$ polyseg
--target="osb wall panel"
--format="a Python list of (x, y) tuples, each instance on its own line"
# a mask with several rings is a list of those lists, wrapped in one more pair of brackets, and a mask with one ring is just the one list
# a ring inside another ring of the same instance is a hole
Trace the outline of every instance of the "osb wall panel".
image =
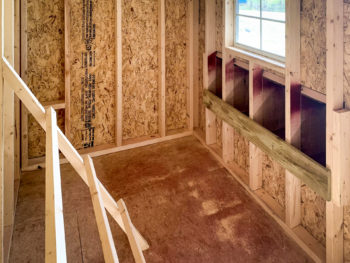
[[(123, 84), (123, 139), (125, 139), (158, 134), (158, 103), (159, 99), (158, 84), (158, 0), (124, 0), (122, 10), (122, 36), (123, 70), (122, 76)], [(174, 46), (171, 51), (177, 52), (178, 46)], [(181, 103), (180, 107), (183, 106), (186, 110), (186, 105)], [(178, 54), (171, 53), (172, 57)], [(178, 56), (183, 55), (182, 51)], [(177, 63), (173, 59), (172, 63)], [(176, 68), (176, 64), (171, 66)], [(180, 70), (177, 74), (182, 74)], [(179, 75), (175, 76), (179, 80)], [(182, 57), (180, 62), (183, 63)], [(177, 102), (176, 98), (174, 102)]]
[(222, 52), (223, 40), (223, 2), (225, 1), (220, 0), (216, 0), (216, 40), (216, 50)]
[(27, 0), (27, 69), (26, 74), (27, 80), (27, 84), (40, 102), (46, 102), (64, 99), (65, 88), (64, 85), (64, 1), (60, 0), (44, 1), (46, 0)]
[[(46, 0), (27, 0), (27, 70), (24, 74), (26, 75), (28, 86), (39, 100), (41, 102), (47, 102), (64, 99), (64, 6), (64, 2), (60, 0), (44, 1)], [(28, 120), (28, 148), (28, 157), (33, 158), (42, 156), (45, 152), (44, 144), (45, 140), (45, 134), (40, 130), (38, 125), (31, 116)]]
[(233, 147), (234, 151), (234, 162), (241, 168), (248, 173), (249, 171), (249, 141), (244, 137), (234, 130), (234, 137), (233, 135), (234, 143)]
[[(28, 155), (31, 157), (41, 157), (45, 155), (45, 151), (46, 137), (45, 131), (42, 129), (40, 125), (30, 113), (28, 116)], [(57, 114), (57, 124), (59, 128), (63, 131), (64, 131), (64, 110), (56, 110)]]
[(326, 222), (326, 204), (325, 200), (318, 196), (315, 192), (305, 185), (303, 185), (301, 189), (301, 223), (309, 233), (313, 236), (320, 242), (325, 246)]
[(267, 155), (263, 153), (262, 162), (262, 171), (263, 189), (272, 196), (272, 198), (276, 200), (282, 207), (285, 207), (285, 169), (284, 169), (278, 164), (274, 161), (270, 159)]
[(326, 92), (326, 0), (302, 0), (301, 3), (301, 83), (307, 87), (325, 94)]
[(71, 98), (70, 109), (71, 107), (70, 122), (70, 138), (74, 146), (79, 149), (113, 143), (115, 136), (115, 41), (115, 10), (114, 1), (104, 0), (84, 0), (82, 1), (71, 1), (71, 25), (70, 29), (71, 71), (70, 94)]
[(198, 56), (199, 58), (198, 69), (199, 89), (198, 87), (199, 95), (198, 93), (199, 98), (198, 102), (199, 104), (199, 108), (198, 106), (199, 112), (199, 121), (198, 125), (201, 132), (205, 133), (205, 108), (203, 102), (203, 87), (204, 89), (203, 82), (203, 55), (205, 51), (205, 0), (199, 0), (199, 25), (198, 29), (199, 35), (198, 42), (199, 40), (198, 47), (198, 52), (199, 52)]
[(347, 108), (349, 108), (350, 106), (350, 1), (347, 0), (347, 2), (344, 1), (344, 100)]
[(179, 0), (175, 1), (171, 0), (165, 0), (165, 8), (166, 20), (165, 24), (166, 35), (165, 39), (166, 47), (166, 113), (166, 125), (167, 131), (177, 129), (187, 128), (187, 60), (186, 62), (187, 54), (186, 44), (187, 38), (187, 29), (186, 25), (187, 21), (186, 15), (187, 5), (187, 0)]

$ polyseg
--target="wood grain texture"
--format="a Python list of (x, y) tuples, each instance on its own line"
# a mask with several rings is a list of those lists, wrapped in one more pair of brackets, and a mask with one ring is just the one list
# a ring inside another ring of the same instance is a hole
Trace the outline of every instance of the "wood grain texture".
[(331, 175), (330, 171), (313, 160), (298, 150), (252, 120), (215, 96), (208, 91), (205, 91), (204, 102), (207, 108), (214, 112), (219, 117), (235, 128), (240, 134), (244, 136), (269, 155), (272, 159), (276, 161), (284, 168), (290, 171), (308, 185), (325, 199), (330, 200), (330, 181)]

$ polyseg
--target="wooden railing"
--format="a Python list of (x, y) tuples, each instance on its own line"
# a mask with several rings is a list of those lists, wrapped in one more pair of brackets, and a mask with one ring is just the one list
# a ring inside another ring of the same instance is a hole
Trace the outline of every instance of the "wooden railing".
[(283, 140), (242, 113), (207, 90), (204, 90), (203, 102), (207, 108), (213, 112), (217, 116), (231, 126), (238, 132), (266, 153), (283, 167), (299, 178), (312, 189), (326, 200), (331, 200), (331, 171), (327, 168), (321, 165), (290, 144)]
[(11, 88), (40, 125), (46, 132), (46, 203), (45, 254), (46, 262), (66, 262), (62, 199), (60, 180), (60, 175), (58, 153), (58, 149), (60, 150), (82, 179), (89, 187), (91, 195), (98, 228), (102, 245), (104, 256), (106, 262), (118, 262), (118, 259), (105, 210), (106, 209), (122, 229), (126, 233), (128, 237), (135, 260), (137, 263), (145, 261), (142, 251), (150, 248), (147, 242), (141, 235), (134, 226), (131, 221), (123, 201), (119, 200), (118, 205), (103, 185), (97, 178), (92, 160), (88, 155), (84, 160), (62, 132), (57, 126), (55, 111), (51, 108), (44, 109), (44, 108), (13, 68), (9, 62), (3, 56), (2, 61), (3, 77), (7, 84), (5, 89)]

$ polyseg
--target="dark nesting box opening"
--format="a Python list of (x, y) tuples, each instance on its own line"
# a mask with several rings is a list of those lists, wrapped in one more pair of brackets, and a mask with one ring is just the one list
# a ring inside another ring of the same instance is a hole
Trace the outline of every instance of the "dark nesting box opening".
[(254, 69), (254, 105), (256, 112), (254, 115), (254, 119), (264, 127), (272, 132), (278, 136), (282, 139), (285, 139), (285, 86), (264, 76), (262, 69)]
[(322, 165), (326, 166), (326, 104), (313, 99), (309, 97), (302, 94), (301, 97), (301, 151)]
[(249, 116), (249, 70), (246, 69), (235, 64), (234, 65), (234, 73), (233, 71), (234, 76), (233, 81), (234, 79), (234, 86), (233, 105), (236, 109), (240, 111), (246, 115)]
[(209, 88), (208, 86), (209, 91), (210, 91), (218, 97), (222, 99), (222, 58), (220, 58), (218, 52), (215, 52), (209, 56), (208, 59), (208, 82)]

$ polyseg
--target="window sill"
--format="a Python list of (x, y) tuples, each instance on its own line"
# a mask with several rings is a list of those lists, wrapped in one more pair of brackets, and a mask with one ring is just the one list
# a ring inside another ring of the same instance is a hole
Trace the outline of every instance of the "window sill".
[(265, 66), (280, 73), (285, 74), (285, 63), (272, 59), (266, 57), (255, 53), (251, 52), (235, 47), (226, 47), (226, 53), (256, 63), (262, 66)]

